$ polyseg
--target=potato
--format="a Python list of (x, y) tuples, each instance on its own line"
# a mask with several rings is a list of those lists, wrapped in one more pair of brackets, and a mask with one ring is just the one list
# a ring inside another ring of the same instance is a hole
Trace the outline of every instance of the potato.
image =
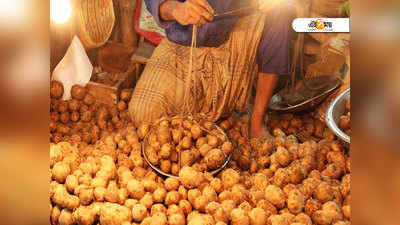
[(223, 171), (222, 172), (221, 179), (225, 190), (226, 190), (233, 187), (234, 185), (239, 183), (240, 178), (239, 173), (238, 173), (234, 170), (229, 168)]
[(92, 112), (88, 110), (84, 110), (86, 111), (81, 112), (80, 117), (83, 122), (89, 122), (91, 120), (92, 116)]
[(192, 206), (188, 200), (183, 200), (185, 199), (181, 200), (180, 199), (178, 207), (183, 211), (185, 215), (187, 215), (192, 212)]
[(150, 209), (153, 204), (153, 197), (151, 193), (146, 193), (140, 200), (139, 202), (147, 208)]
[(70, 193), (74, 193), (75, 189), (79, 184), (78, 179), (73, 175), (71, 174), (67, 176), (65, 181), (65, 185), (67, 189)]
[(345, 218), (349, 220), (351, 219), (351, 206), (349, 205), (344, 205), (342, 208), (342, 212)]
[(120, 188), (118, 191), (118, 202), (120, 205), (124, 205), (124, 204), (128, 197), (128, 192), (126, 188)]
[(71, 113), (70, 116), (70, 120), (74, 122), (75, 122), (79, 121), (80, 115), (77, 111), (75, 111)]
[(52, 171), (52, 175), (53, 179), (60, 183), (64, 183), (67, 177), (71, 172), (70, 166), (66, 163), (62, 162), (57, 162), (53, 167)]
[(267, 219), (268, 219), (267, 215), (263, 209), (259, 208), (255, 208), (251, 210), (249, 214), (250, 222), (251, 225), (263, 225), (267, 224)]
[(183, 133), (182, 130), (178, 129), (172, 129), (171, 132), (173, 142), (176, 144), (180, 143), (180, 141), (181, 141), (183, 137)]
[(232, 194), (231, 191), (225, 190), (226, 191), (222, 191), (218, 196), (218, 200), (221, 204), (222, 202), (222, 201), (231, 199), (232, 198)]
[(124, 206), (112, 203), (105, 203), (101, 208), (100, 212), (100, 216), (99, 218), (100, 224), (108, 225), (117, 224), (122, 224), (125, 222), (130, 222), (132, 219), (132, 213), (130, 209)]
[(290, 191), (288, 196), (287, 203), (287, 207), (291, 213), (296, 214), (297, 214), (303, 211), (304, 206), (305, 202), (305, 197), (299, 190), (295, 189)]
[(73, 85), (71, 89), (71, 95), (73, 99), (82, 100), (83, 100), (86, 94), (86, 90), (85, 87), (81, 86), (76, 84), (77, 85)]
[(215, 222), (211, 215), (205, 214), (201, 214), (197, 213), (190, 217), (190, 219), (188, 216), (188, 225), (195, 225), (202, 224), (206, 225), (211, 224), (215, 224)]
[(96, 212), (89, 207), (81, 206), (80, 207), (76, 209), (73, 213), (74, 220), (79, 224), (86, 225), (90, 225), (94, 223), (96, 218)]
[(232, 210), (230, 215), (231, 219), (231, 224), (234, 225), (250, 225), (250, 219), (248, 214), (245, 210), (238, 208)]
[(168, 223), (171, 225), (185, 225), (186, 223), (185, 217), (183, 215), (179, 214), (173, 214), (168, 217)]
[(332, 223), (332, 219), (329, 214), (322, 210), (317, 210), (312, 214), (312, 218), (313, 222), (319, 225), (328, 225)]
[(222, 222), (222, 224), (227, 224), (229, 221), (229, 217), (230, 215), (225, 212), (225, 210), (220, 207), (221, 208), (217, 208), (213, 215), (214, 220), (217, 221), (217, 225), (220, 222)]
[(213, 148), (214, 148), (218, 147), (219, 143), (218, 138), (216, 136), (212, 135), (207, 135), (207, 141), (208, 145), (209, 145)]
[(282, 190), (277, 186), (273, 185), (269, 185), (265, 190), (265, 199), (272, 203), (275, 206), (280, 209), (284, 207), (285, 205), (285, 200), (286, 202), (285, 196)]
[(207, 140), (206, 137), (200, 137), (196, 140), (196, 144), (195, 145), (197, 149), (199, 149), (205, 144), (207, 144)]
[(232, 189), (231, 194), (232, 192), (232, 200), (238, 205), (244, 201), (246, 201), (248, 198), (248, 193), (244, 186), (240, 184), (237, 184), (233, 186)]
[(306, 172), (302, 167), (300, 163), (300, 161), (296, 161), (292, 163), (287, 169), (288, 174), (290, 178), (290, 182), (294, 184), (298, 184), (305, 179)]
[(81, 103), (79, 101), (75, 99), (72, 99), (68, 101), (68, 107), (69, 111), (74, 112), (74, 111), (78, 111), (80, 109)]
[(339, 127), (342, 131), (347, 129), (350, 128), (350, 117), (349, 117), (345, 115), (341, 116), (340, 115), (339, 122), (338, 127), (339, 125)]
[(223, 151), (225, 155), (228, 155), (232, 153), (233, 147), (231, 142), (227, 141), (226, 141), (222, 144), (221, 149)]
[(201, 156), (205, 157), (212, 148), (212, 147), (207, 144), (203, 144), (199, 149), (199, 153), (200, 151)]
[(324, 203), (333, 199), (333, 192), (332, 188), (329, 184), (325, 182), (321, 182), (316, 188), (313, 193), (314, 198), (315, 198), (323, 203)]
[(190, 129), (190, 131), (192, 135), (193, 138), (196, 139), (197, 139), (202, 136), (203, 132), (200, 126), (196, 124), (193, 124)]
[(147, 215), (147, 209), (144, 205), (138, 204), (137, 204), (132, 207), (132, 217), (135, 222), (141, 222)]
[(94, 194), (94, 199), (98, 201), (103, 201), (105, 199), (105, 195), (107, 191), (107, 189), (103, 187), (96, 187), (95, 189), (94, 187), (93, 196)]
[(194, 199), (193, 205), (192, 203), (193, 207), (194, 208), (200, 212), (205, 212), (205, 209), (208, 203), (207, 198), (205, 196), (201, 195)]
[(104, 199), (109, 202), (114, 203), (118, 203), (119, 199), (119, 189), (115, 181), (110, 181), (107, 187), (106, 193), (104, 195)]
[(339, 179), (342, 175), (344, 171), (343, 171), (342, 167), (339, 166), (335, 164), (328, 164), (325, 169), (322, 171), (321, 175), (324, 176), (330, 177), (332, 179)]
[(219, 207), (220, 209), (221, 205), (219, 203), (212, 201), (214, 202), (209, 202), (206, 207), (205, 210), (206, 213), (211, 215), (215, 215), (214, 214)]
[(181, 140), (181, 145), (183, 149), (190, 149), (192, 146), (193, 145), (192, 140), (190, 137), (186, 136)]
[(89, 94), (86, 94), (83, 100), (83, 103), (89, 106), (94, 104), (95, 103), (95, 99), (94, 96), (88, 93)]
[(274, 184), (279, 187), (282, 188), (291, 181), (290, 180), (289, 174), (286, 169), (280, 168), (275, 172), (275, 174), (273, 178)]
[(217, 193), (215, 191), (210, 185), (206, 185), (204, 188), (203, 187), (202, 194), (207, 200), (209, 202), (217, 201), (218, 199)]
[(225, 158), (226, 158), (223, 152), (219, 149), (211, 149), (207, 154), (204, 159), (206, 163), (209, 170), (214, 170), (219, 168), (225, 162)]
[(171, 170), (171, 161), (169, 160), (161, 160), (160, 163), (160, 169), (165, 173), (169, 174)]
[(179, 174), (180, 167), (179, 166), (177, 163), (172, 163), (171, 168), (171, 174), (175, 176), (178, 176)]
[(189, 150), (184, 150), (186, 151), (182, 151), (181, 154), (180, 162), (182, 167), (189, 166), (190, 166), (194, 163), (195, 159), (194, 153), (193, 152)]
[(173, 146), (169, 143), (166, 143), (162, 145), (160, 150), (159, 155), (162, 159), (168, 159), (170, 157)]
[(264, 191), (265, 189), (269, 184), (268, 178), (265, 174), (261, 173), (255, 173), (257, 174), (253, 174), (252, 178), (253, 182), (253, 188), (256, 190)]
[(290, 155), (286, 148), (282, 147), (278, 147), (276, 153), (277, 160), (281, 166), (287, 166), (291, 161), (292, 160)]
[(319, 210), (321, 207), (321, 203), (320, 203), (316, 200), (311, 198), (307, 200), (304, 207), (304, 211), (307, 215), (311, 217), (315, 211)]
[(141, 199), (145, 194), (145, 192), (144, 187), (142, 183), (135, 179), (131, 179), (127, 184), (127, 189), (129, 196), (135, 199)]
[(165, 188), (160, 187), (156, 189), (153, 193), (153, 201), (157, 203), (161, 203), (165, 201), (164, 200), (167, 194), (167, 192)]
[(190, 189), (188, 192), (188, 198), (189, 202), (193, 205), (195, 201), (195, 199), (199, 197), (202, 194), (200, 190), (196, 188), (197, 189)]
[(53, 208), (52, 206), (50, 218), (51, 220), (51, 224), (57, 224), (58, 222), (59, 217), (61, 213), (61, 212), (60, 208), (56, 205)]
[(63, 208), (74, 209), (78, 207), (80, 199), (76, 196), (72, 195), (69, 194), (64, 186), (64, 185), (56, 183), (54, 186), (54, 190), (50, 190), (50, 193), (54, 192), (53, 193), (51, 196), (52, 201), (56, 204)]
[(252, 209), (252, 207), (249, 202), (245, 201), (244, 201), (237, 207), (244, 210), (249, 213)]
[(162, 204), (154, 204), (151, 208), (150, 215), (152, 216), (158, 213), (166, 213), (167, 211), (166, 207)]
[(192, 168), (186, 166), (182, 168), (179, 173), (179, 179), (182, 184), (185, 188), (194, 188), (199, 187), (203, 180), (203, 175)]
[(180, 199), (180, 196), (178, 192), (176, 191), (169, 191), (166, 195), (164, 202), (167, 205), (178, 204)]
[(63, 113), (68, 111), (68, 102), (66, 101), (60, 101), (58, 107), (58, 111), (59, 113)]
[(117, 103), (117, 107), (119, 111), (122, 111), (127, 109), (127, 104), (123, 101), (122, 100)]
[(139, 126), (137, 130), (137, 134), (140, 139), (142, 139), (146, 136), (150, 129), (150, 126), (147, 124), (143, 124)]
[(212, 188), (213, 189), (214, 189), (216, 193), (221, 193), (223, 190), (223, 186), (222, 181), (218, 178), (213, 178), (210, 183), (210, 185)]
[(61, 98), (64, 92), (64, 88), (62, 83), (58, 81), (54, 80), (52, 80), (50, 84), (50, 94), (51, 98), (57, 99)]
[(59, 218), (58, 219), (58, 224), (63, 225), (73, 225), (75, 222), (75, 220), (71, 212), (72, 211), (66, 210), (68, 209), (63, 209), (60, 214)]

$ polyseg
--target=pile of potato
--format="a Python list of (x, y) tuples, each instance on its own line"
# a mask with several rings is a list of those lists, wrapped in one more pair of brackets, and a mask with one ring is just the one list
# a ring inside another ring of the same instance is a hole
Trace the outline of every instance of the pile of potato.
[(50, 122), (49, 126), (50, 130), (50, 142), (57, 143), (61, 141), (78, 142), (85, 142), (89, 144), (93, 144), (100, 139), (100, 137), (108, 135), (108, 133), (125, 126), (130, 120), (130, 116), (127, 110), (127, 104), (129, 103), (132, 93), (132, 89), (127, 89), (121, 90), (119, 103), (111, 108), (97, 102), (91, 94), (87, 92), (86, 88), (79, 85), (74, 85), (71, 90), (71, 99), (66, 101), (62, 100), (63, 92), (64, 92), (63, 85), (57, 81), (52, 81), (50, 89), (51, 100), (50, 105)]
[[(222, 166), (232, 151), (232, 143), (227, 139), (226, 135), (216, 128), (214, 124), (210, 122), (198, 119), (176, 117), (172, 118), (163, 118), (152, 126), (152, 128), (145, 140), (145, 153), (149, 161), (155, 166), (165, 173), (177, 176), (181, 168), (187, 166), (192, 166), (202, 172), (216, 170)], [(138, 129), (149, 129), (143, 126)], [(143, 134), (145, 132), (139, 131)]]
[(313, 137), (317, 139), (324, 139), (332, 141), (337, 138), (332, 131), (327, 127), (325, 123), (318, 119), (314, 117), (313, 113), (310, 113), (299, 115), (288, 113), (286, 114), (273, 114), (269, 115), (269, 118), (267, 122), (267, 126), (272, 133), (276, 128), (281, 129), (284, 133), (289, 134), (294, 134), (303, 133), (308, 136)]
[[(319, 138), (318, 142), (311, 140), (302, 143), (294, 136), (276, 127), (272, 131), (275, 140), (261, 142), (255, 139), (249, 140), (246, 136), (247, 123), (230, 117), (218, 124), (226, 133), (230, 139), (233, 153), (232, 158), (226, 169), (215, 176), (195, 164), (183, 165), (177, 173), (178, 178), (164, 178), (155, 173), (146, 163), (141, 152), (141, 144), (151, 128), (146, 124), (136, 128), (131, 125), (103, 136), (95, 144), (62, 142), (50, 145), (50, 224), (79, 224), (168, 225), (213, 225), (313, 225), (349, 225), (351, 212), (350, 173), (350, 158), (348, 150), (337, 140)], [(184, 137), (193, 137), (197, 129), (182, 123), (184, 130), (181, 138), (174, 140), (174, 129), (182, 127), (171, 121), (161, 124), (155, 135), (161, 151), (163, 145), (168, 143), (176, 147), (183, 144)], [(203, 130), (196, 142), (192, 140), (191, 145), (200, 150), (204, 146), (211, 144)], [(307, 121), (302, 121), (300, 126), (291, 120), (302, 117), (285, 115), (289, 124), (296, 124), (298, 131), (306, 130)], [(162, 137), (165, 130), (169, 131), (170, 136)], [(220, 139), (216, 148), (222, 149)], [(190, 147), (181, 151), (193, 151)], [(164, 160), (171, 160), (171, 155)]]
[(346, 99), (345, 110), (344, 115), (340, 116), (339, 123), (338, 125), (341, 130), (345, 133), (350, 136), (351, 135), (350, 118), (350, 97), (347, 101)]

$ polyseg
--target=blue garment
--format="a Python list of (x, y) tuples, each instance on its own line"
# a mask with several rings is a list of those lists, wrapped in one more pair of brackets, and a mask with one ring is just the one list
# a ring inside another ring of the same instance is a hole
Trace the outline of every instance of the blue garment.
[[(274, 10), (267, 19), (261, 40), (258, 47), (257, 55), (258, 71), (265, 73), (271, 73), (283, 75), (289, 73), (290, 61), (289, 47), (290, 41), (290, 31), (291, 23), (289, 14), (294, 8), (290, 5), (283, 4)], [(198, 27), (197, 40), (197, 46), (217, 47), (226, 41), (231, 31), (240, 17), (231, 17), (229, 18), (224, 18), (208, 22), (204, 26)], [(192, 37), (192, 25), (184, 26), (175, 21), (162, 21), (159, 15), (159, 5), (166, 0), (144, 0), (149, 11), (153, 16), (158, 25), (165, 29), (167, 38), (171, 41), (184, 46), (190, 46)], [(248, 2), (243, 0), (207, 0), (216, 13), (221, 13), (248, 6)], [(178, 1), (183, 2), (186, 0), (179, 0)]]

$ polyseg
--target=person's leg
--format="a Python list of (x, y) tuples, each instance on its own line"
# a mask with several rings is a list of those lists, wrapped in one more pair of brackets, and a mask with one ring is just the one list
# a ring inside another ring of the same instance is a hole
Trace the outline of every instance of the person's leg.
[(266, 129), (265, 131), (264, 120), (264, 115), (266, 111), (269, 101), (272, 96), (274, 90), (279, 77), (277, 74), (259, 73), (258, 78), (257, 84), (256, 93), (253, 109), (250, 120), (250, 138), (259, 138), (264, 139), (268, 134)]

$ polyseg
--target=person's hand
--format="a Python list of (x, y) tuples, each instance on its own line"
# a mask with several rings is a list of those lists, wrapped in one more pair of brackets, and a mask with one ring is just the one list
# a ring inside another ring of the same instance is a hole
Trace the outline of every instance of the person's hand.
[(177, 2), (177, 3), (173, 10), (172, 14), (175, 20), (182, 25), (189, 25), (191, 24), (200, 26), (205, 24), (207, 20), (208, 21), (212, 21), (213, 19), (214, 11), (211, 6), (210, 6), (206, 0), (187, 0), (184, 2)]
[(281, 3), (283, 2), (281, 1), (287, 1), (285, 0), (258, 0), (258, 2), (259, 10), (264, 13), (267, 12), (276, 7)]

